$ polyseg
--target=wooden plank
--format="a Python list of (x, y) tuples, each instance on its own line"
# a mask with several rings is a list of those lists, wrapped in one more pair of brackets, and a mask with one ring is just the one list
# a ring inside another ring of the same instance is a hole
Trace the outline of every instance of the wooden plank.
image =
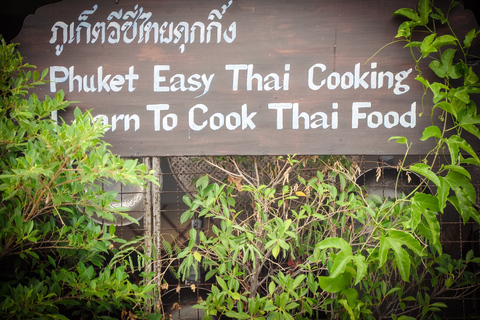
[[(419, 141), (422, 131), (431, 121), (428, 116), (421, 117), (423, 90), (416, 81), (412, 58), (402, 43), (394, 43), (373, 56), (380, 48), (392, 41), (401, 20), (390, 15), (398, 8), (415, 6), (416, 1), (303, 0), (299, 1), (257, 0), (218, 1), (210, 0), (142, 1), (120, 0), (118, 5), (114, 1), (68, 0), (43, 7), (27, 19), (17, 40), (27, 61), (41, 68), (50, 68), (51, 84), (41, 89), (39, 94), (51, 94), (60, 89), (83, 110), (93, 109), (92, 113), (112, 126), (104, 138), (112, 144), (113, 151), (125, 156), (140, 156), (254, 154), (401, 154), (406, 150), (397, 144), (387, 141), (390, 136), (405, 136), (414, 143), (411, 154), (423, 154), (431, 148), (431, 144)], [(459, 9), (463, 29), (470, 27), (475, 21), (472, 14)], [(71, 107), (62, 117), (72, 121)]]

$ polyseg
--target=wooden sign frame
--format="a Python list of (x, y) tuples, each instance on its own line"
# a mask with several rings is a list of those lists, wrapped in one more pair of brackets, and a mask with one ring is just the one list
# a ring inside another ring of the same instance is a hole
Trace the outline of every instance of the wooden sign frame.
[[(40, 69), (49, 68), (49, 84), (40, 90), (40, 94), (51, 94), (62, 89), (68, 100), (81, 101), (59, 117), (71, 121), (73, 107), (77, 105), (84, 110), (91, 109), (94, 116), (110, 126), (105, 136), (115, 152), (124, 156), (318, 154), (404, 154), (405, 148), (387, 139), (392, 136), (404, 136), (414, 143), (410, 154), (425, 154), (432, 146), (429, 142), (419, 142), (424, 127), (430, 126), (429, 107), (421, 86), (415, 79), (414, 63), (409, 51), (399, 42), (383, 47), (393, 41), (401, 19), (391, 16), (400, 7), (414, 7), (415, 1), (304, 0), (288, 2), (273, 0), (138, 1), (124, 0), (67, 0), (41, 8), (26, 19), (23, 30), (15, 40), (26, 60)], [(466, 28), (476, 21), (472, 14), (460, 9), (457, 13), (462, 16)]]

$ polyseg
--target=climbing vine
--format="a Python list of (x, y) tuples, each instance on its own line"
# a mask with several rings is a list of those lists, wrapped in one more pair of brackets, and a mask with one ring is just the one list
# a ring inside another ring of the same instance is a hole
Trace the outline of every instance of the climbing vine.
[[(177, 256), (181, 263), (176, 275), (184, 280), (195, 269), (198, 276), (215, 280), (208, 297), (196, 306), (205, 312), (206, 319), (226, 317), (240, 319), (307, 319), (327, 317), (334, 319), (441, 319), (440, 312), (449, 306), (442, 299), (450, 290), (459, 299), (467, 296), (480, 287), (479, 259), (472, 250), (459, 258), (454, 258), (444, 252), (440, 238), (441, 229), (439, 219), (449, 206), (453, 207), (465, 223), (473, 220), (480, 225), (480, 217), (476, 203), (476, 193), (469, 167), (477, 168), (480, 164), (475, 146), (480, 138), (480, 121), (473, 95), (480, 93), (479, 79), (469, 64), (471, 49), (480, 31), (473, 29), (465, 35), (457, 35), (449, 20), (450, 13), (459, 4), (455, 1), (444, 11), (428, 0), (420, 0), (416, 9), (402, 8), (393, 13), (405, 20), (399, 27), (395, 42), (404, 41), (414, 60), (418, 80), (425, 88), (423, 100), (424, 116), (430, 115), (433, 124), (424, 130), (421, 140), (435, 139), (436, 145), (421, 162), (406, 166), (406, 159), (397, 168), (398, 175), (421, 176), (419, 184), (407, 192), (388, 199), (368, 193), (358, 182), (358, 167), (353, 159), (344, 157), (312, 157), (242, 158), (202, 159), (229, 176), (225, 181), (212, 181), (213, 177), (203, 176), (196, 181), (198, 192), (193, 198), (186, 196), (183, 201), (190, 207), (182, 216), (182, 222), (192, 219), (212, 219), (216, 222), (210, 235), (194, 227), (190, 233), (190, 241)], [(414, 142), (402, 137), (392, 137), (391, 140), (406, 146), (406, 155)], [(239, 205), (246, 198), (249, 205)]]

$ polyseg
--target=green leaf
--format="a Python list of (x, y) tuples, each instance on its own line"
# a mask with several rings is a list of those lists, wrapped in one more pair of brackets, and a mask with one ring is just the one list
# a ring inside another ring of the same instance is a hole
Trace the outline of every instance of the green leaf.
[(197, 260), (199, 262), (201, 262), (202, 257), (200, 253), (197, 251), (196, 250), (193, 254), (193, 255), (196, 261)]
[(457, 165), (445, 165), (443, 168), (447, 170), (450, 170), (458, 173), (464, 176), (470, 180), (471, 180), (471, 175), (464, 167)]
[(340, 299), (338, 302), (344, 307), (348, 314), (350, 318), (350, 320), (356, 320), (355, 314), (354, 313), (352, 309), (348, 304), (348, 301), (344, 299)]
[(184, 223), (188, 220), (192, 218), (193, 218), (194, 212), (190, 210), (186, 210), (188, 211), (183, 212), (180, 218), (180, 223), (182, 224)]
[(403, 144), (407, 145), (408, 143), (408, 139), (406, 137), (400, 136), (392, 136), (394, 137), (390, 137), (388, 141), (395, 140), (396, 143)]
[(348, 264), (353, 258), (352, 254), (345, 251), (340, 251), (337, 255), (334, 260), (334, 263), (331, 269), (331, 273), (330, 277), (336, 277), (344, 272)]
[(274, 246), (272, 250), (272, 254), (275, 259), (277, 258), (280, 252), (280, 244), (277, 242), (275, 246)]
[(426, 58), (429, 54), (437, 51), (437, 48), (434, 46), (433, 45), (436, 35), (437, 34), (433, 33), (424, 38), (420, 47), (420, 50), (422, 54), (422, 58)]
[(209, 181), (209, 179), (208, 175), (205, 175), (201, 177), (196, 181), (196, 187), (198, 188), (202, 188), (204, 191), (208, 185)]
[(401, 277), (403, 281), (409, 282), (411, 261), (409, 255), (402, 247), (404, 245), (413, 251), (417, 256), (424, 256), (425, 254), (421, 245), (411, 234), (395, 230), (391, 230), (389, 235), (382, 235), (380, 242), (380, 253), (379, 257), (380, 261), (380, 267), (382, 267), (386, 262), (389, 250), (394, 250), (395, 262)]
[(393, 247), (396, 259), (396, 265), (399, 271), (401, 277), (403, 281), (407, 282), (411, 282), (409, 281), (410, 273), (410, 258), (408, 254), (403, 248), (399, 247)]
[[(435, 72), (437, 76), (441, 78), (450, 77), (454, 79), (458, 79), (462, 74), (458, 72), (458, 69), (454, 67), (453, 62), (456, 50), (451, 48), (446, 50), (441, 56), (441, 60), (435, 60), (430, 63), (429, 67)], [(444, 36), (437, 38), (435, 42), (439, 39)]]
[(405, 44), (404, 48), (416, 47), (420, 47), (421, 46), (421, 42), (417, 41), (414, 41), (410, 42), (406, 45)]
[(473, 216), (476, 220), (478, 216), (478, 212), (473, 206), (476, 200), (476, 192), (474, 187), (471, 182), (467, 177), (460, 173), (453, 171), (447, 173), (444, 179), (455, 193), (455, 196), (449, 197), (448, 199), (455, 207), (462, 217), (465, 223)]
[(464, 150), (476, 160), (479, 161), (479, 159), (475, 151), (469, 143), (464, 139), (456, 135), (452, 135), (446, 140), (447, 146), (448, 146), (451, 158), (451, 163), (457, 163), (460, 153), (460, 149)]
[(405, 245), (417, 255), (420, 256), (424, 256), (426, 255), (425, 250), (421, 245), (419, 241), (410, 233), (397, 230), (391, 230), (389, 234), (389, 240), (393, 242), (393, 241), (399, 246)]
[(445, 303), (441, 302), (437, 302), (430, 304), (430, 308), (431, 307), (447, 308), (448, 307)]
[(423, 163), (418, 163), (409, 167), (409, 170), (421, 175), (427, 178), (434, 183), (434, 184), (438, 186), (440, 185), (440, 181), (437, 175), (432, 171), (430, 166)]
[(349, 243), (345, 240), (341, 238), (333, 237), (332, 238), (328, 238), (323, 240), (319, 243), (317, 244), (317, 248), (321, 250), (323, 249), (330, 248), (335, 248), (340, 249), (344, 252), (350, 255), (352, 255), (352, 249)]
[[(437, 49), (438, 49), (446, 45), (456, 45), (456, 40), (458, 39), (451, 35), (446, 34), (448, 35), (443, 35), (439, 37), (434, 40), (432, 46)], [(456, 50), (450, 48), (445, 51), (446, 52), (450, 51), (454, 51), (453, 54), (454, 54)], [(451, 54), (450, 52), (449, 55)]]
[(292, 302), (290, 303), (285, 306), (285, 310), (290, 310), (295, 308), (299, 306), (299, 304), (295, 302)]
[(325, 291), (332, 293), (336, 293), (341, 291), (343, 289), (348, 285), (350, 284), (351, 280), (351, 275), (348, 273), (344, 273), (335, 278), (320, 276), (318, 277), (319, 281), (320, 288)]
[(437, 108), (437, 107), (445, 111), (446, 111), (456, 117), (458, 111), (452, 103), (446, 101), (442, 101), (434, 105), (433, 109)]
[(413, 21), (420, 21), (421, 19), (419, 15), (418, 15), (416, 11), (410, 8), (403, 8), (396, 10), (393, 14), (393, 15), (402, 16), (407, 18)]
[(428, 23), (429, 19), (429, 16), (432, 11), (432, 8), (429, 0), (420, 0), (418, 6), (418, 10), (421, 20), (422, 25), (424, 25), (424, 26)]
[(453, 283), (453, 279), (452, 277), (448, 277), (445, 281), (445, 286), (446, 288), (450, 288), (451, 287)]
[(437, 126), (430, 126), (424, 129), (422, 138), (419, 140), (424, 141), (426, 141), (428, 138), (433, 137), (441, 139), (442, 138), (442, 134), (440, 128)]
[(474, 103), (473, 103), (466, 109), (462, 110), (456, 114), (459, 126), (467, 131), (472, 134), (479, 139), (480, 139), (480, 131), (478, 127), (479, 124), (480, 126), (480, 117), (476, 113), (476, 107)]
[(465, 37), (465, 38), (463, 42), (465, 48), (467, 49), (471, 46), (472, 42), (478, 34), (475, 29), (473, 29), (468, 32), (468, 33)]
[(367, 273), (368, 268), (368, 264), (365, 261), (365, 257), (359, 253), (357, 255), (353, 257), (353, 261), (354, 261), (357, 267), (357, 272), (355, 281), (355, 285), (359, 285), (358, 284), (361, 280), (363, 280)]
[(233, 311), (228, 311), (224, 314), (228, 317), (235, 319), (250, 319), (250, 316), (247, 314), (243, 312), (241, 313)]
[(429, 88), (432, 92), (434, 94), (433, 101), (436, 104), (447, 97), (447, 95), (446, 91), (450, 90), (450, 92), (452, 91), (450, 88), (443, 84), (438, 82), (433, 82), (429, 87)]
[(296, 288), (306, 279), (306, 275), (305, 274), (301, 274), (297, 276), (294, 281), (293, 285), (291, 289), (295, 289)]

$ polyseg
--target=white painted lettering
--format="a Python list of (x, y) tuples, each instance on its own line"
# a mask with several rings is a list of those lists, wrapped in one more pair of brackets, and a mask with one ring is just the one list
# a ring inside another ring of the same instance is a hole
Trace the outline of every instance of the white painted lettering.
[(207, 126), (208, 122), (207, 120), (203, 121), (201, 125), (197, 125), (195, 122), (195, 111), (196, 109), (200, 109), (204, 115), (208, 111), (208, 107), (207, 107), (203, 104), (197, 104), (189, 110), (188, 117), (189, 126), (192, 130), (196, 131), (200, 131), (201, 130)]
[(364, 108), (370, 108), (372, 103), (368, 102), (354, 102), (352, 105), (352, 129), (357, 129), (358, 127), (358, 121), (361, 119), (366, 119), (366, 113), (363, 113), (359, 112), (359, 109)]
[[(68, 79), (69, 73), (68, 69), (66, 67), (60, 66), (51, 66), (49, 70), (50, 78), (50, 92), (57, 92), (57, 83), (61, 83), (66, 81)], [(63, 73), (63, 76), (59, 77), (58, 75), (57, 77), (57, 73)]]
[(276, 119), (277, 119), (276, 125), (276, 129), (278, 130), (282, 130), (283, 128), (283, 110), (290, 109), (292, 109), (292, 103), (269, 103), (268, 105), (268, 109), (278, 110), (277, 111), (277, 115)]
[(170, 65), (154, 65), (154, 92), (175, 92), (179, 91), (182, 92), (189, 91), (194, 92), (201, 89), (203, 86), (203, 93), (195, 98), (198, 98), (206, 94), (209, 90), (215, 75), (214, 73), (209, 75), (205, 74), (193, 74), (187, 78), (184, 74), (178, 73), (170, 77), (168, 82), (170, 86), (162, 86), (161, 84), (166, 82), (166, 76), (161, 74), (162, 71), (170, 71)]
[(314, 82), (314, 77), (315, 69), (318, 68), (323, 72), (327, 69), (325, 65), (320, 63), (311, 66), (308, 73), (308, 87), (312, 90), (319, 90), (325, 83), (325, 79), (321, 80), (320, 84), (318, 85), (317, 86)]
[(155, 65), (154, 68), (154, 79), (153, 83), (154, 87), (154, 92), (167, 92), (169, 91), (169, 87), (162, 86), (160, 85), (161, 83), (166, 81), (166, 77), (164, 76), (160, 76), (160, 72), (163, 71), (168, 71), (170, 70), (170, 66), (166, 65)]
[(361, 112), (360, 109), (367, 108), (371, 108), (371, 102), (354, 102), (352, 105), (352, 129), (358, 129), (360, 120), (366, 119), (366, 123), (367, 127), (374, 129), (379, 127), (383, 125), (385, 128), (390, 129), (399, 125), (405, 128), (414, 128), (416, 125), (416, 102), (411, 104), (410, 110), (401, 115), (395, 111), (389, 111), (384, 115), (379, 111), (373, 111), (367, 114), (366, 112)]
[[(169, 131), (173, 129), (177, 126), (178, 122), (178, 116), (172, 112), (168, 114), (162, 119), (161, 111), (165, 111), (169, 110), (169, 104), (150, 104), (145, 106), (148, 111), (154, 111), (154, 130), (159, 132), (162, 128), (162, 124), (165, 131)], [(169, 123), (169, 119), (170, 121), (172, 123)]]
[(189, 126), (192, 130), (197, 131), (203, 130), (208, 125), (210, 129), (215, 131), (224, 127), (228, 130), (235, 130), (241, 126), (243, 131), (248, 128), (253, 130), (256, 126), (253, 119), (258, 112), (251, 112), (249, 114), (247, 104), (242, 105), (241, 109), (241, 113), (235, 112), (230, 113), (225, 116), (224, 114), (219, 112), (215, 113), (208, 118), (208, 120), (204, 120), (200, 125), (198, 123), (202, 120), (197, 120), (200, 118), (199, 113), (195, 110), (200, 110), (205, 115), (208, 111), (208, 107), (202, 104), (197, 104), (189, 110), (188, 116)]
[(117, 74), (113, 76), (109, 74), (104, 75), (103, 66), (98, 66), (96, 74), (91, 75), (83, 74), (75, 74), (75, 65), (68, 68), (61, 66), (52, 66), (50, 69), (50, 91), (54, 92), (58, 91), (61, 83), (68, 81), (68, 91), (71, 92), (75, 91), (78, 92), (102, 92), (102, 91), (109, 92), (111, 91), (118, 92), (122, 90), (126, 81), (128, 84), (128, 91), (132, 92), (136, 89), (134, 85), (134, 81), (139, 79), (139, 75), (134, 73), (134, 66), (129, 67), (129, 70), (127, 74)]
[[(247, 91), (252, 91), (255, 87), (258, 92), (263, 90), (268, 91), (273, 90), (277, 91), (282, 89), (286, 92), (289, 88), (289, 73), (287, 72), (283, 75), (282, 84), (281, 83), (280, 76), (276, 73), (270, 73), (264, 77), (259, 73), (254, 73), (254, 64), (245, 65), (247, 64), (226, 64), (224, 70), (233, 71), (232, 78), (232, 91), (238, 91), (239, 87), (240, 71), (247, 71), (246, 76), (245, 87)], [(284, 71), (290, 71), (290, 65), (285, 63)]]
[(130, 66), (129, 68), (129, 72), (126, 76), (125, 74), (125, 78), (128, 82), (128, 90), (129, 92), (133, 92), (136, 88), (133, 85), (133, 81), (139, 79), (139, 75), (134, 73), (134, 66)]

